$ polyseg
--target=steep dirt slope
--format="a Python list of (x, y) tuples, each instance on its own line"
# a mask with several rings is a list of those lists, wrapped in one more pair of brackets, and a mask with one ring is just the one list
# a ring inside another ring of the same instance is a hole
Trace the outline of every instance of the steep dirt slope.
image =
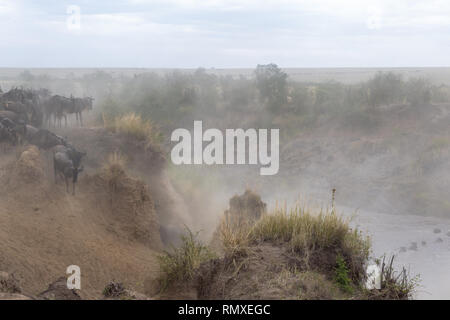
[(169, 179), (166, 172), (166, 168), (167, 160), (161, 151), (151, 148), (147, 148), (135, 140), (122, 135), (114, 134), (103, 128), (84, 128), (74, 127), (66, 129), (66, 128), (55, 130), (61, 135), (66, 137), (78, 148), (87, 152), (87, 157), (83, 160), (88, 172), (94, 172), (100, 168), (110, 154), (117, 151), (126, 157), (126, 165), (131, 174), (138, 177), (147, 183), (151, 195), (154, 202), (156, 212), (160, 221), (162, 240), (166, 243), (176, 242), (186, 226), (192, 227), (193, 223), (192, 219), (182, 197), (176, 192)]
[[(0, 270), (11, 272), (19, 279), (25, 294), (35, 295), (44, 290), (49, 284), (65, 274), (66, 268), (73, 264), (80, 266), (82, 279), (80, 295), (84, 298), (101, 298), (101, 291), (108, 282), (115, 279), (138, 291), (142, 291), (145, 281), (153, 276), (157, 269), (155, 255), (162, 246), (159, 235), (159, 227), (150, 194), (143, 183), (137, 180), (124, 176), (120, 187), (113, 196), (101, 174), (85, 175), (81, 177), (75, 197), (65, 192), (65, 187), (61, 181), (57, 186), (53, 182), (53, 175), (49, 169), (49, 153), (40, 152), (33, 146), (24, 151), (18, 160), (7, 161), (3, 160), (0, 176)], [(0, 158), (11, 158), (1, 154)]]

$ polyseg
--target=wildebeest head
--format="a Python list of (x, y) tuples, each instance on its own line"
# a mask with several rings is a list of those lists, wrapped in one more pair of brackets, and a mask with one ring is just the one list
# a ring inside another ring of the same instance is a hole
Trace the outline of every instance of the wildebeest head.
[(71, 158), (75, 166), (79, 166), (83, 157), (86, 156), (86, 152), (81, 152), (76, 150), (72, 150), (74, 151), (71, 151)]
[(1, 123), (6, 127), (7, 127), (11, 129), (15, 127), (16, 125), (13, 121), (8, 118), (0, 118), (0, 123)]
[(82, 172), (84, 169), (84, 167), (83, 166), (77, 167), (78, 166), (73, 166), (72, 169), (73, 184), (77, 183), (78, 179), (78, 174)]
[(86, 97), (85, 99), (84, 97), (84, 101), (86, 106), (86, 110), (92, 110), (93, 108), (93, 104), (94, 98), (90, 97)]
[(79, 167), (81, 163), (82, 158), (86, 156), (88, 154), (85, 152), (83, 152), (76, 150), (76, 148), (68, 142), (67, 141), (64, 145), (67, 149), (67, 153), (69, 157), (73, 163), (75, 167)]

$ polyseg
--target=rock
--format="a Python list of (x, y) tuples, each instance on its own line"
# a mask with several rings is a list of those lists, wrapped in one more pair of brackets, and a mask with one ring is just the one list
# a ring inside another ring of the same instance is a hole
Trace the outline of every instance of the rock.
[(438, 238), (434, 241), (437, 243), (442, 243), (443, 242), (442, 238)]
[(445, 234), (449, 237), (450, 237), (450, 231)]
[(407, 251), (407, 248), (402, 246), (401, 248), (400, 246), (400, 252), (402, 253)]
[(417, 251), (418, 249), (417, 242), (412, 242), (408, 249), (410, 250)]
[(0, 293), (0, 300), (33, 300), (32, 298), (21, 294), (15, 293)]
[(38, 299), (49, 300), (81, 300), (81, 298), (77, 292), (73, 289), (67, 289), (67, 279), (64, 277), (60, 277), (54, 282), (49, 285), (48, 289), (38, 295)]
[(422, 246), (426, 246), (427, 244), (427, 242), (425, 241), (423, 241), (421, 242)]
[(8, 274), (7, 272), (0, 271), (0, 292), (3, 293), (21, 293), (21, 288), (20, 288), (18, 280), (12, 274)]
[(103, 294), (105, 298), (117, 298), (125, 294), (125, 289), (122, 283), (114, 282), (116, 281), (110, 281), (105, 287), (103, 291)]
[(145, 295), (141, 293), (131, 290), (126, 289), (125, 291), (127, 299), (138, 300), (152, 300), (152, 299)]
[(150, 298), (145, 295), (132, 290), (125, 289), (125, 288), (122, 283), (114, 282), (116, 281), (110, 281), (106, 286), (103, 291), (103, 295), (105, 299), (112, 300), (151, 300)]
[(436, 234), (441, 233), (441, 229), (437, 228), (436, 228), (432, 231)]

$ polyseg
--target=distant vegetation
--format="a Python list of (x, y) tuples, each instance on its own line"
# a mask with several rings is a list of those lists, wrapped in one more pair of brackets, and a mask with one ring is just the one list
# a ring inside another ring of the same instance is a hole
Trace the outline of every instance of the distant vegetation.
[(98, 71), (78, 77), (69, 74), (66, 78), (58, 79), (43, 75), (36, 76), (27, 70), (19, 76), (18, 82), (26, 87), (47, 88), (54, 92), (69, 95), (93, 95), (96, 99), (96, 108), (99, 113), (99, 121), (104, 114), (109, 120), (128, 114), (140, 115), (145, 122), (150, 119), (160, 125), (162, 130), (167, 133), (178, 127), (190, 127), (194, 119), (204, 120), (209, 127), (254, 127), (271, 126), (283, 128), (283, 138), (290, 137), (300, 131), (313, 127), (322, 120), (332, 119), (350, 127), (364, 129), (377, 125), (377, 117), (372, 113), (384, 106), (401, 104), (424, 108), (430, 103), (450, 102), (450, 88), (445, 85), (434, 84), (423, 78), (405, 78), (392, 72), (380, 72), (367, 81), (354, 84), (345, 84), (333, 81), (316, 83), (294, 81), (280, 68), (276, 64), (258, 65), (251, 76), (214, 75), (199, 67), (195, 72), (173, 71), (162, 74), (150, 72), (138, 74), (133, 77), (115, 76), (103, 71)]

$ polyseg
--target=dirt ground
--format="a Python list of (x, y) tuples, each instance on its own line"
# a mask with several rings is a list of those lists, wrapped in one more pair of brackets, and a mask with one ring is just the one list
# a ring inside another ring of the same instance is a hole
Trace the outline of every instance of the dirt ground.
[[(81, 286), (80, 297), (87, 299), (101, 297), (102, 290), (109, 281), (115, 280), (123, 282), (126, 287), (139, 292), (144, 292), (145, 283), (153, 278), (158, 270), (156, 255), (162, 248), (159, 219), (156, 213), (157, 200), (142, 181), (126, 176), (125, 181), (114, 195), (107, 187), (99, 174), (99, 167), (108, 150), (93, 152), (87, 158), (87, 172), (81, 175), (75, 196), (66, 192), (62, 180), (55, 186), (51, 164), (51, 152), (38, 149), (34, 147), (21, 147), (15, 148), (2, 146), (0, 158), (0, 270), (12, 273), (19, 281), (24, 294), (35, 295), (43, 291), (53, 282), (61, 276), (65, 276), (66, 268), (70, 265), (78, 265), (81, 269)], [(157, 166), (157, 162), (151, 159), (146, 166)], [(154, 182), (159, 175), (153, 174)], [(87, 151), (96, 149), (95, 145)]]

